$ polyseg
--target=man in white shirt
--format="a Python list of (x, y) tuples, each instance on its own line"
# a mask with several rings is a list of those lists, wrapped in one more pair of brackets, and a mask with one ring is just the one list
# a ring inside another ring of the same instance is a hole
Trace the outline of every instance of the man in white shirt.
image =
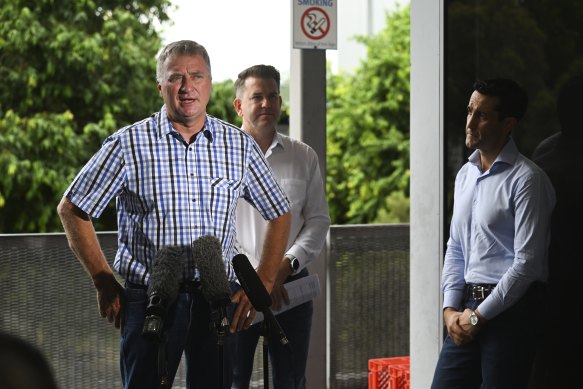
[[(282, 101), (280, 94), (280, 74), (273, 66), (257, 65), (241, 71), (235, 83), (236, 98), (233, 105), (243, 121), (242, 129), (253, 137), (263, 152), (278, 181), (291, 203), (292, 223), (286, 250), (280, 266), (274, 288), (271, 293), (273, 310), (277, 310), (289, 302), (284, 283), (309, 275), (307, 266), (322, 251), (330, 223), (330, 219), (317, 155), (311, 147), (276, 131), (276, 125), (280, 117)], [(280, 343), (276, 333), (268, 336), (269, 354), (272, 366), (273, 386), (278, 389), (305, 388), (306, 382), (305, 373), (314, 304), (310, 301), (288, 310), (276, 316), (291, 346), (292, 353)], [(257, 211), (247, 203), (239, 201), (237, 208), (237, 233), (238, 249), (249, 257), (250, 262), (255, 266), (263, 250), (271, 243), (264, 238), (266, 223)], [(255, 351), (261, 331), (261, 324), (257, 323), (239, 334), (234, 374), (233, 388), (248, 388), (252, 372)]]

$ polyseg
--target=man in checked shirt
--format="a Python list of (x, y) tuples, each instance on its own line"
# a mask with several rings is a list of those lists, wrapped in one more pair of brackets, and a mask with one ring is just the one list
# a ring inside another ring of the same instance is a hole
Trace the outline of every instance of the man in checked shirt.
[[(234, 292), (231, 298), (231, 335), (225, 338), (225, 386), (230, 387), (231, 358), (229, 346), (236, 336), (236, 329), (249, 327), (255, 315), (247, 296), (234, 282), (236, 278), (230, 263), (235, 254), (235, 211), (238, 199), (242, 197), (254, 206), (269, 223), (263, 253), (257, 272), (268, 292), (272, 289), (283, 257), (290, 226), (289, 202), (274, 178), (262, 152), (252, 138), (239, 129), (205, 113), (212, 86), (210, 59), (205, 48), (194, 41), (178, 41), (165, 46), (157, 61), (157, 85), (164, 102), (160, 111), (147, 118), (119, 130), (105, 140), (101, 148), (82, 169), (66, 191), (57, 209), (71, 248), (93, 281), (97, 294), (99, 313), (121, 330), (120, 366), (124, 388), (159, 388), (158, 344), (142, 337), (152, 261), (159, 249), (169, 246), (184, 247), (181, 287), (175, 302), (168, 309), (167, 371), (170, 387), (184, 351), (189, 388), (218, 388), (217, 337), (210, 324), (210, 309), (199, 288), (187, 287), (198, 277), (191, 253), (191, 244), (205, 234), (220, 239), (228, 279)], [(112, 270), (100, 248), (91, 219), (99, 217), (107, 204), (115, 198), (118, 224), (118, 248)], [(118, 283), (113, 274), (114, 269), (125, 281), (124, 287)]]

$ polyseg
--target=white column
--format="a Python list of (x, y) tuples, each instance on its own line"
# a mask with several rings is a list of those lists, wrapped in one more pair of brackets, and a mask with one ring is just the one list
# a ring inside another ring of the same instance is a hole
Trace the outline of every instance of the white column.
[[(290, 90), (290, 136), (308, 144), (316, 151), (323, 177), (326, 178), (326, 63), (325, 50), (306, 49), (291, 49)], [(327, 300), (327, 267), (324, 252), (319, 258), (309, 266), (310, 273), (319, 275), (321, 287), (321, 295), (314, 300), (314, 312), (309, 353), (308, 357), (306, 377), (310, 388), (324, 388), (328, 387), (326, 380), (327, 374)]]
[(444, 175), (443, 76), (444, 53), (443, 48), (443, 0), (411, 0), (411, 149), (410, 160), (411, 172), (410, 255), (410, 323), (411, 389), (425, 389), (430, 387), (437, 358), (442, 345), (443, 325), (441, 303), (440, 277), (442, 266), (443, 248), (444, 194), (443, 179)]

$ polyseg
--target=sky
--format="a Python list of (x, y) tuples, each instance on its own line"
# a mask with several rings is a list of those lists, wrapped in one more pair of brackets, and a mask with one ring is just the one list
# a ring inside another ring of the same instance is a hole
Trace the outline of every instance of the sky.
[(168, 12), (174, 22), (172, 26), (166, 25), (161, 33), (164, 44), (183, 39), (193, 40), (205, 46), (210, 56), (213, 80), (217, 82), (236, 78), (238, 73), (245, 68), (260, 63), (273, 65), (280, 71), (283, 80), (289, 77), (291, 44), (291, 2), (281, 0), (172, 0), (179, 9)]

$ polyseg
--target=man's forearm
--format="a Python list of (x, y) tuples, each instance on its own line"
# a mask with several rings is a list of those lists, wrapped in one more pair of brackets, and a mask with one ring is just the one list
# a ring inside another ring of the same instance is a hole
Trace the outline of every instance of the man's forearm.
[(70, 247), (89, 275), (92, 279), (94, 283), (105, 275), (113, 274), (112, 270), (109, 265), (102, 251), (90, 217), (73, 204), (69, 199), (63, 198), (58, 207), (58, 212), (66, 234), (68, 241)]
[(264, 239), (264, 244), (257, 272), (269, 293), (271, 292), (277, 276), (278, 270), (283, 260), (289, 234), (292, 214), (288, 213), (270, 221)]

